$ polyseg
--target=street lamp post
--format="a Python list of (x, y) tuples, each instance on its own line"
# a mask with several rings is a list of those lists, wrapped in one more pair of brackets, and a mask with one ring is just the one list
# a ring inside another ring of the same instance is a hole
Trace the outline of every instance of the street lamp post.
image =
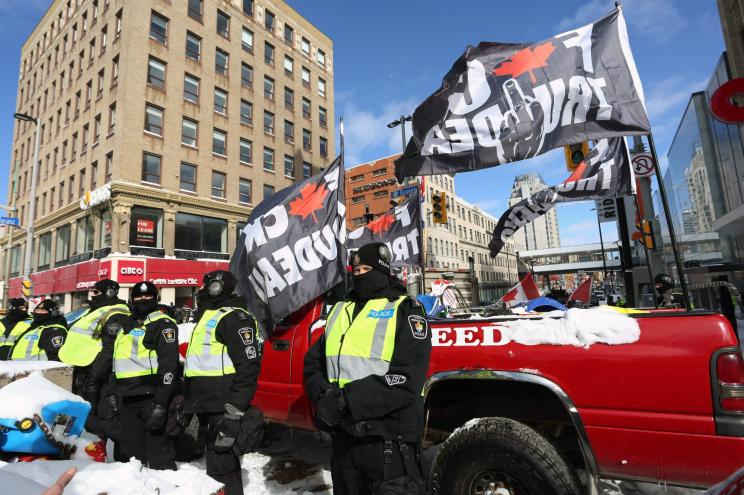
[[(41, 127), (38, 119), (23, 113), (15, 113), (14, 118), (21, 121), (32, 122), (35, 126), (35, 140), (32, 167), (31, 187), (29, 198), (29, 206), (27, 211), (26, 242), (26, 246), (24, 256), (24, 280), (30, 280), (34, 229), (33, 223), (35, 216), (35, 204), (38, 168), (38, 159), (40, 143)], [(34, 294), (32, 290), (29, 295)]]
[(599, 210), (596, 208), (592, 208), (591, 211), (597, 211), (597, 220), (599, 233), (602, 258), (604, 274), (604, 278), (606, 279), (608, 275), (607, 275), (606, 254), (604, 249), (603, 238), (600, 219), (599, 214)]
[(409, 122), (413, 120), (411, 115), (406, 116), (402, 115), (399, 119), (387, 124), (387, 127), (392, 129), (400, 125), (401, 126), (402, 144), (402, 149), (404, 153), (405, 151), (406, 145), (405, 122)]

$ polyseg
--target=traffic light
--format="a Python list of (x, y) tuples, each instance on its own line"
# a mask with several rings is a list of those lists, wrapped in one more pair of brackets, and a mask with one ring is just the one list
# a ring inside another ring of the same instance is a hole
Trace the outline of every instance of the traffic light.
[(583, 141), (585, 142), (563, 146), (565, 154), (567, 170), (571, 172), (575, 171), (578, 167), (585, 159), (589, 152), (589, 148), (588, 141)]
[(435, 193), (432, 197), (433, 209), (432, 213), (433, 219), (433, 223), (438, 224), (445, 224), (448, 222), (447, 217), (447, 207), (446, 192)]
[(653, 250), (656, 248), (655, 244), (655, 240), (653, 226), (651, 222), (647, 220), (642, 220), (642, 229), (643, 241), (647, 249)]

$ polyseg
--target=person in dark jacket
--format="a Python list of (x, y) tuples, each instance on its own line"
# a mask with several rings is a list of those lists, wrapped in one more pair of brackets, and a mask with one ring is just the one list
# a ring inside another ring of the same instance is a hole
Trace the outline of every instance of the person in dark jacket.
[(50, 299), (45, 299), (33, 309), (33, 321), (29, 328), (17, 338), (10, 353), (10, 360), (42, 360), (59, 361), (59, 350), (65, 341), (67, 333), (67, 323), (56, 302)]
[(18, 336), (30, 327), (31, 323), (28, 313), (28, 304), (26, 300), (22, 298), (12, 298), (8, 300), (9, 305), (9, 309), (5, 317), (0, 320), (0, 360), (8, 360), (14, 343)]
[(383, 243), (370, 243), (351, 256), (354, 271), (353, 288), (349, 300), (337, 303), (329, 313), (324, 336), (306, 353), (304, 379), (308, 395), (316, 407), (316, 418), (319, 426), (330, 431), (333, 439), (331, 467), (335, 495), (385, 493), (384, 486), (416, 484), (414, 490), (421, 490), (424, 484), (419, 454), (423, 431), (423, 400), (421, 396), (431, 353), (431, 336), (423, 310), (417, 301), (407, 295), (404, 287), (391, 276), (389, 250)]
[(241, 433), (241, 424), (256, 391), (261, 359), (262, 349), (255, 319), (245, 308), (245, 301), (233, 293), (237, 282), (230, 272), (217, 270), (204, 275), (204, 287), (198, 291), (196, 322), (188, 347), (184, 371), (185, 379), (184, 409), (187, 414), (197, 414), (200, 425), (200, 434), (205, 439), (207, 474), (225, 485), (225, 495), (242, 495), (243, 489), (240, 463), (241, 447), (236, 443)]
[(103, 347), (97, 367), (106, 372), (112, 370), (116, 379), (116, 392), (122, 399), (121, 418), (120, 456), (124, 459), (134, 457), (152, 469), (176, 469), (174, 444), (165, 433), (168, 406), (176, 384), (179, 364), (178, 343), (178, 328), (174, 319), (160, 310), (158, 303), (158, 290), (152, 282), (142, 281), (135, 284), (131, 292), (129, 306), (131, 314), (108, 322), (102, 335)]

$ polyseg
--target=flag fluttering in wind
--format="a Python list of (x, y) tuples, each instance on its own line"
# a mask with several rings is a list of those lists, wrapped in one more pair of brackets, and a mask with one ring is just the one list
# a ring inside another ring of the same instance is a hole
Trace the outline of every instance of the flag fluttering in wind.
[(585, 280), (579, 285), (569, 297), (566, 306), (569, 302), (574, 301), (583, 303), (585, 306), (589, 306), (590, 302), (591, 292), (593, 280), (592, 277), (589, 277)]
[(524, 278), (504, 295), (501, 299), (508, 307), (512, 307), (521, 303), (525, 303), (533, 299), (540, 297), (540, 293), (534, 281), (532, 274), (528, 273)]

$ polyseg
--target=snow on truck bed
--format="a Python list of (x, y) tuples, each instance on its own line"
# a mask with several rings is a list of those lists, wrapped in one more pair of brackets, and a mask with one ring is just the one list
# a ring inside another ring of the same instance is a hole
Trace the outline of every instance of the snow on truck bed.
[(43, 371), (60, 368), (66, 368), (71, 367), (66, 364), (54, 361), (0, 361), (0, 377), (12, 378), (18, 375), (35, 371)]
[(80, 397), (67, 391), (44, 378), (39, 372), (35, 371), (28, 376), (9, 383), (0, 389), (0, 418), (30, 418), (35, 414), (39, 414), (44, 406), (51, 403), (63, 401), (80, 402), (86, 402)]

